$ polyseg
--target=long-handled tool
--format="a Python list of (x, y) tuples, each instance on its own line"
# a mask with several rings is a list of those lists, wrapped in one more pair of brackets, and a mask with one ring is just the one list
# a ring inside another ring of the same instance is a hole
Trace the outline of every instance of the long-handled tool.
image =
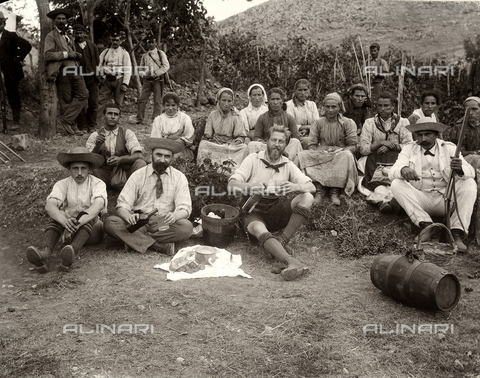
[[(6, 145), (4, 143), (0, 141), (0, 144), (3, 146), (14, 155), (20, 159), (21, 161), (25, 162), (25, 160), (11, 149)], [(2, 153), (5, 157), (6, 155)]]
[[(452, 169), (446, 191), (445, 202), (445, 224), (450, 231), (451, 227), (450, 216), (452, 211), (455, 211), (457, 201), (455, 200), (452, 207), (451, 198), (453, 194), (455, 197), (455, 173)], [(455, 153), (454, 158), (458, 158), (459, 156), (465, 134), (466, 125), (468, 124), (468, 120), (470, 115), (470, 108), (467, 108), (464, 116), (461, 128), (459, 134)]]

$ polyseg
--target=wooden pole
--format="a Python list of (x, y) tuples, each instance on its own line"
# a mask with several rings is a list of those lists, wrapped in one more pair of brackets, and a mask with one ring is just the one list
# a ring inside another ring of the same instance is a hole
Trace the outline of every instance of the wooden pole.
[[(402, 117), (401, 116), (402, 107), (403, 103), (403, 99), (404, 79), (404, 72), (400, 72), (399, 80), (398, 93), (398, 98), (397, 96), (398, 104), (398, 116)], [(406, 60), (403, 52), (402, 54), (402, 67), (406, 65)]]
[(352, 42), (352, 46), (353, 50), (356, 60), (360, 76), (360, 79), (363, 81), (361, 82), (365, 82), (365, 78), (363, 76), (362, 71), (358, 58), (356, 51), (354, 42)]
[[(369, 98), (371, 98), (371, 88), (370, 77), (369, 68), (365, 70), (367, 71), (366, 78), (366, 82), (368, 94)], [(364, 52), (363, 47), (360, 36), (358, 36), (359, 44), (360, 44), (361, 52), (363, 60), (364, 67), (369, 67), (370, 65), (370, 60), (368, 55), (368, 66), (366, 65), (365, 56)]]
[(258, 71), (260, 75), (261, 69), (259, 48), (257, 44), (256, 46), (257, 55), (258, 65)]
[(334, 84), (336, 85), (337, 80), (336, 79), (336, 71), (338, 55), (338, 47), (336, 50), (336, 53), (334, 65)]

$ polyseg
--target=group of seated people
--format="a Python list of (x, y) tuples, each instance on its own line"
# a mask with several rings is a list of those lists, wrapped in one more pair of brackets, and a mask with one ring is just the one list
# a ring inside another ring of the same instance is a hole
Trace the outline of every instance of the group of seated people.
[[(460, 124), (451, 129), (439, 122), (435, 113), (440, 102), (439, 96), (434, 90), (422, 93), (421, 106), (407, 119), (395, 114), (395, 99), (388, 91), (379, 94), (375, 116), (369, 117), (367, 89), (360, 84), (353, 85), (349, 92), (348, 111), (341, 96), (335, 92), (326, 95), (323, 102), (325, 116), (319, 117), (315, 103), (308, 101), (309, 83), (300, 79), (296, 84), (293, 98), (285, 108), (284, 91), (273, 87), (267, 94), (261, 85), (255, 84), (248, 89), (250, 104), (240, 112), (233, 107), (234, 91), (223, 87), (217, 95), (218, 107), (209, 115), (205, 129), (205, 137), (198, 146), (198, 159), (212, 151), (238, 157), (235, 171), (229, 179), (229, 188), (240, 191), (244, 196), (241, 205), (253, 194), (262, 194), (261, 199), (252, 212), (242, 212), (240, 222), (245, 231), (256, 238), (268, 253), (286, 264), (280, 275), (286, 280), (294, 280), (310, 269), (288, 253), (286, 245), (310, 214), (312, 205), (322, 201), (329, 189), (333, 205), (340, 205), (340, 191), (350, 196), (358, 186), (374, 192), (378, 186), (390, 186), (392, 200), (402, 207), (415, 225), (423, 229), (432, 223), (432, 217), (445, 215), (445, 192), (451, 177), (455, 183), (453, 200), (457, 209), (451, 213), (452, 234), (460, 252), (468, 249), (463, 242), (469, 227), (477, 192), (475, 169), (480, 159), (480, 140), (476, 132), (480, 117), (480, 97), (468, 97), (463, 104), (470, 112), (462, 147), (465, 156), (454, 157), (456, 145), (442, 139), (445, 134), (455, 142)], [(190, 192), (185, 175), (169, 165), (176, 156), (191, 158), (194, 130), (190, 117), (180, 111), (178, 95), (168, 94), (163, 97), (165, 112), (153, 120), (151, 138), (144, 143), (151, 151), (151, 164), (143, 160), (142, 149), (133, 132), (119, 127), (120, 109), (113, 103), (104, 109), (105, 127), (91, 134), (86, 145), (58, 155), (58, 161), (70, 171), (70, 177), (57, 183), (47, 199), (46, 211), (51, 218), (45, 233), (43, 248), (29, 247), (26, 258), (42, 272), (48, 271), (49, 258), (61, 235), (66, 244), (62, 249), (60, 270), (67, 271), (71, 268), (75, 254), (86, 244), (100, 241), (105, 233), (124, 242), (127, 248), (143, 254), (149, 248), (171, 255), (175, 252), (175, 242), (187, 239), (192, 233)], [(106, 185), (121, 189), (116, 206), (117, 214), (107, 217), (104, 226), (98, 216), (107, 209)], [(156, 208), (159, 213), (137, 231), (129, 232), (127, 227), (135, 224)], [(279, 191), (265, 192), (272, 185), (281, 189), (283, 194), (300, 193), (287, 201), (279, 201)], [(388, 180), (378, 181), (376, 176), (379, 166), (390, 168), (383, 174)], [(394, 208), (384, 200), (379, 209)], [(349, 111), (353, 119), (345, 116)], [(272, 232), (283, 230), (275, 236)]]

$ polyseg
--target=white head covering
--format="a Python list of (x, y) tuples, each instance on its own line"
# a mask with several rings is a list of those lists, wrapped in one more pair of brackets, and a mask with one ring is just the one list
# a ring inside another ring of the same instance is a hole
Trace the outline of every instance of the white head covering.
[(261, 84), (253, 84), (248, 88), (247, 92), (247, 96), (250, 97), (250, 93), (254, 87), (260, 87), (263, 93), (263, 102), (266, 103), (267, 101), (267, 97), (266, 92), (264, 88)]
[(337, 92), (333, 92), (326, 95), (324, 99), (324, 103), (328, 100), (335, 100), (338, 104), (340, 108), (340, 113), (342, 114), (346, 112), (344, 104), (342, 97)]
[(232, 89), (224, 87), (218, 91), (216, 95), (216, 98), (217, 104), (219, 100), (222, 93), (227, 92), (231, 93), (233, 99), (235, 99), (235, 95)]
[(471, 96), (467, 98), (463, 103), (464, 106), (466, 102), (471, 100), (476, 101), (479, 105), (480, 103), (480, 98), (475, 96)]

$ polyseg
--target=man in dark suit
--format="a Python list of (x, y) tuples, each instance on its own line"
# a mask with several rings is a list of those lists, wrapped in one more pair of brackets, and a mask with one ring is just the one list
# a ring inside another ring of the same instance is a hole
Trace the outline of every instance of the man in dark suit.
[(20, 80), (24, 77), (24, 75), (21, 63), (30, 51), (32, 47), (30, 43), (13, 32), (5, 30), (6, 19), (1, 11), (0, 14), (0, 66), (4, 76), (7, 97), (13, 113), (13, 125), (9, 130), (16, 130), (19, 126), (21, 106), (21, 101), (18, 89)]
[(88, 102), (88, 107), (86, 111), (83, 108), (77, 119), (77, 125), (79, 130), (88, 131), (88, 133), (92, 133), (95, 129), (98, 108), (99, 80), (97, 69), (99, 64), (99, 53), (96, 45), (86, 38), (87, 32), (84, 26), (80, 24), (77, 24), (73, 27), (75, 39), (75, 51), (82, 55), (78, 60), (81, 68), (81, 72), (85, 82), (87, 90), (89, 91)]
[(67, 18), (72, 17), (72, 12), (67, 9), (57, 9), (48, 13), (47, 16), (53, 20), (55, 27), (45, 38), (44, 58), (46, 62), (47, 80), (56, 81), (57, 85), (60, 108), (60, 114), (57, 120), (57, 126), (61, 127), (69, 134), (84, 135), (83, 131), (78, 130), (75, 121), (81, 111), (87, 103), (88, 97), (88, 92), (83, 78), (80, 74), (79, 64), (77, 61), (82, 55), (74, 50), (74, 42), (66, 33)]

